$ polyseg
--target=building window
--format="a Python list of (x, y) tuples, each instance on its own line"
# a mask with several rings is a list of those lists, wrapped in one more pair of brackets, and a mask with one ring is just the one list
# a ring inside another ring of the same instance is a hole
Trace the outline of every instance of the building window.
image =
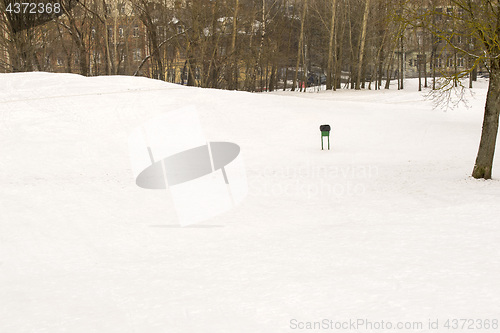
[(165, 35), (165, 27), (163, 26), (157, 26), (157, 33), (159, 37), (164, 37)]
[(424, 54), (418, 54), (417, 57), (417, 62), (416, 66), (424, 66), (426, 63), (426, 55)]
[(442, 59), (440, 58), (436, 58), (436, 67), (438, 68), (442, 67)]
[(112, 27), (108, 27), (108, 40), (112, 40), (113, 38), (113, 29)]
[(439, 21), (440, 19), (441, 21), (442, 17), (443, 9), (441, 8), (436, 8), (436, 10), (435, 19)]
[(136, 25), (133, 29), (133, 37), (135, 37), (135, 38), (139, 37), (139, 27), (137, 26)]
[(446, 66), (449, 67), (454, 67), (454, 62), (452, 57), (448, 57), (450, 58), (447, 58), (447, 62)]
[(91, 30), (91, 38), (94, 39), (95, 39), (96, 31), (95, 27), (94, 29), (93, 27)]
[(133, 60), (136, 61), (140, 61), (141, 59), (141, 50), (139, 49), (135, 49), (133, 52)]
[(63, 60), (62, 59), (58, 57), (56, 61), (58, 67), (59, 66), (63, 66)]
[(170, 82), (175, 82), (176, 70), (175, 68), (171, 68), (173, 69), (168, 69), (167, 74), (167, 80)]
[(423, 45), (423, 37), (422, 33), (417, 33), (417, 41), (418, 45)]
[(119, 27), (118, 31), (120, 39), (121, 38), (125, 37), (124, 36), (124, 29), (121, 27)]
[(110, 4), (106, 4), (105, 9), (106, 14), (109, 15), (111, 14), (111, 6)]
[(457, 66), (460, 67), (464, 67), (464, 58), (462, 57), (458, 57), (457, 60)]
[(126, 9), (125, 4), (121, 4), (117, 5), (119, 6), (118, 8), (120, 15), (124, 15), (126, 14), (125, 9), (125, 7)]

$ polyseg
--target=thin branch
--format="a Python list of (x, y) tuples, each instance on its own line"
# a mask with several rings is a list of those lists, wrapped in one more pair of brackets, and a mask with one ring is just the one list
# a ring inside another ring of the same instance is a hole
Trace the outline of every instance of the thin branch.
[(165, 40), (161, 42), (155, 50), (149, 55), (144, 58), (140, 64), (137, 69), (134, 73), (133, 76), (138, 76), (139, 71), (140, 71), (147, 61), (157, 53), (158, 53), (160, 49), (163, 45), (171, 40), (176, 37), (180, 35), (184, 34), (192, 28), (188, 28), (183, 31), (172, 36)]

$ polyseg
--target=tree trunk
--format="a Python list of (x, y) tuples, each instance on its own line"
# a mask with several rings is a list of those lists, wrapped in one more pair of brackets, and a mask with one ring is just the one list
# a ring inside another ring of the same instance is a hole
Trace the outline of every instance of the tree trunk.
[(79, 68), (81, 76), (89, 76), (89, 50), (86, 45), (83, 33), (83, 28), (82, 30), (78, 29), (75, 18), (72, 12), (67, 9), (68, 8), (63, 7), (65, 13), (68, 18), (68, 24), (66, 28), (70, 34), (73, 41), (75, 43), (78, 50), (79, 64)]
[(347, 15), (346, 6), (344, 3), (344, 6), (339, 8), (342, 9), (343, 7), (343, 20), (341, 20), (341, 30), (338, 36), (336, 33), (336, 43), (335, 41), (336, 48), (335, 52), (336, 52), (335, 76), (334, 88), (332, 90), (341, 89), (342, 74), (343, 54), (344, 50), (343, 48), (345, 31), (346, 27), (346, 17)]
[[(105, 39), (105, 69), (106, 75), (110, 75), (113, 73), (114, 69), (113, 63), (111, 58), (110, 45), (111, 43), (109, 39), (109, 30), (110, 26), (108, 26), (108, 20), (107, 5), (105, 0), (102, 1), (103, 11), (104, 15), (103, 24), (105, 31), (104, 35)], [(114, 31), (113, 27), (111, 25), (112, 31), (114, 36)]]
[(79, 51), (79, 58), (80, 74), (83, 76), (89, 76), (89, 70), (88, 53), (85, 44), (82, 43), (82, 42), (77, 44)]
[(229, 90), (238, 90), (238, 58), (236, 52), (236, 45), (237, 27), (237, 23), (239, 7), (239, 0), (235, 0), (235, 6), (233, 18), (233, 22), (231, 44), (231, 49), (230, 53), (231, 57), (231, 63), (229, 67), (231, 68), (231, 72), (229, 75)]
[[(254, 74), (255, 69), (255, 65), (251, 65), (254, 60), (251, 56), (251, 52), (250, 55), (247, 55), (246, 60), (245, 76), (244, 89), (247, 91), (253, 92), (255, 90), (255, 86), (253, 87), (251, 86), (252, 78)], [(252, 14), (251, 19), (249, 25), (249, 31), (251, 31), (249, 39), (249, 42), (248, 49), (251, 50), (253, 49), (253, 23), (255, 19), (255, 15), (256, 15), (254, 10), (252, 10)]]
[[(469, 88), (473, 88), (472, 72), (473, 71), (469, 69)], [(473, 66), (472, 60), (469, 56), (468, 58), (468, 67), (470, 68), (472, 64)]]
[(419, 84), (418, 85), (418, 91), (422, 91), (422, 71), (421, 66), (422, 68), (421, 61), (421, 54), (418, 54), (417, 57), (417, 62), (418, 80)]
[(261, 65), (262, 60), (262, 56), (266, 34), (267, 25), (266, 24), (267, 15), (266, 10), (266, 0), (262, 0), (262, 24), (260, 40), (260, 46), (259, 46), (257, 58), (254, 67), (254, 71), (252, 77), (252, 91), (256, 90), (255, 89), (255, 88), (257, 77), (256, 78), (257, 73), (257, 69), (261, 71), (260, 76), (261, 74), (260, 80), (261, 92), (262, 90), (262, 63)]
[(304, 37), (304, 27), (307, 9), (307, 4), (308, 0), (304, 0), (302, 12), (301, 24), (301, 28), (298, 47), (297, 58), (295, 72), (294, 78), (293, 80), (292, 91), (295, 91), (296, 86), (298, 78), (298, 74), (300, 63), (303, 45)]
[(432, 79), (433, 77), (432, 86), (432, 90), (436, 90), (436, 64), (437, 66), (436, 51), (434, 44), (432, 47), (431, 59), (432, 69)]
[(271, 71), (271, 74), (269, 80), (268, 87), (268, 91), (274, 91), (276, 78), (276, 65), (277, 64), (273, 63)]
[(31, 64), (30, 65), (27, 57), (28, 51), (27, 52), (28, 43), (25, 41), (27, 32), (23, 31), (18, 32), (14, 32), (11, 34), (15, 52), (11, 53), (10, 57), (12, 61), (14, 72), (27, 72), (32, 71)]
[(395, 56), (391, 55), (390, 56), (389, 62), (387, 66), (386, 77), (386, 81), (384, 89), (389, 89), (390, 87), (390, 83), (393, 69), (394, 57)]
[(334, 46), (335, 26), (336, 4), (336, 0), (332, 0), (332, 7), (331, 20), (329, 40), (328, 57), (327, 76), (327, 80), (326, 89), (330, 90), (334, 87), (333, 78), (334, 63), (337, 61), (334, 61)]
[(490, 79), (485, 108), (481, 139), (479, 148), (475, 164), (472, 175), (476, 179), (480, 178), (491, 179), (492, 173), (492, 168), (498, 131), (500, 108), (500, 59), (494, 59), (491, 63)]
[(347, 21), (349, 25), (349, 37), (348, 35), (349, 41), (350, 54), (349, 73), (349, 78), (347, 84), (346, 82), (346, 87), (350, 86), (351, 89), (354, 89), (355, 82), (354, 79), (354, 71), (353, 69), (355, 61), (354, 49), (353, 42), (353, 38), (352, 34), (353, 30), (353, 26), (351, 16), (351, 9), (350, 4), (351, 3), (347, 2), (347, 14), (348, 18)]
[[(362, 71), (363, 59), (365, 51), (366, 34), (368, 18), (370, 2), (370, 0), (366, 0), (362, 26), (362, 31), (360, 43), (358, 66), (357, 71), (356, 90), (360, 90), (361, 88), (360, 83), (363, 75)], [(363, 76), (363, 80), (364, 82), (364, 78)]]
[(404, 36), (404, 32), (402, 32), (400, 39), (400, 69), (399, 71), (400, 83), (397, 88), (401, 90), (404, 89), (404, 60), (405, 62), (404, 55), (404, 44), (403, 40)]
[(424, 83), (424, 87), (427, 88), (428, 88), (427, 74), (427, 54), (425, 33), (424, 33), (422, 38), (423, 40), (423, 56), (422, 54), (423, 60), (423, 67)]

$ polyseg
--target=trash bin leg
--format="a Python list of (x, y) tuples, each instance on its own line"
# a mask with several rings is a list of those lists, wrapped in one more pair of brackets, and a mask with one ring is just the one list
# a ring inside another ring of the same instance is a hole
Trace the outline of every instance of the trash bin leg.
[(321, 136), (321, 146), (322, 148), (321, 149), (323, 150), (323, 136)]
[(330, 144), (329, 135), (328, 138), (328, 150), (330, 150)]

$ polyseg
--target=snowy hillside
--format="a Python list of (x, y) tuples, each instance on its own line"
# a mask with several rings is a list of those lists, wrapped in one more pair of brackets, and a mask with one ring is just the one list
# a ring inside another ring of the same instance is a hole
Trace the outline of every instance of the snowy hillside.
[[(259, 94), (190, 88), (142, 78), (118, 77), (87, 78), (68, 74), (0, 74), (0, 332), (119, 332), (274, 333), (303, 331), (298, 326), (327, 319), (341, 322), (362, 319), (378, 322), (423, 322), (422, 329), (398, 331), (449, 331), (444, 325), (447, 319), (500, 319), (500, 181), (477, 181), (470, 177), (479, 143), (487, 82), (478, 82), (469, 103), (472, 107), (449, 111), (435, 110), (410, 80), (405, 91), (346, 91), (311, 93), (282, 92)], [(231, 211), (191, 227), (179, 228), (172, 200), (165, 191), (136, 187), (130, 164), (128, 138), (132, 130), (149, 119), (187, 105), (196, 105), (205, 135), (210, 141), (229, 141), (240, 145), (250, 190), (242, 204)], [(332, 125), (331, 150), (321, 150), (320, 124)], [(439, 330), (428, 330), (428, 320), (439, 320)], [(500, 163), (497, 155), (494, 177), (500, 175)]]

